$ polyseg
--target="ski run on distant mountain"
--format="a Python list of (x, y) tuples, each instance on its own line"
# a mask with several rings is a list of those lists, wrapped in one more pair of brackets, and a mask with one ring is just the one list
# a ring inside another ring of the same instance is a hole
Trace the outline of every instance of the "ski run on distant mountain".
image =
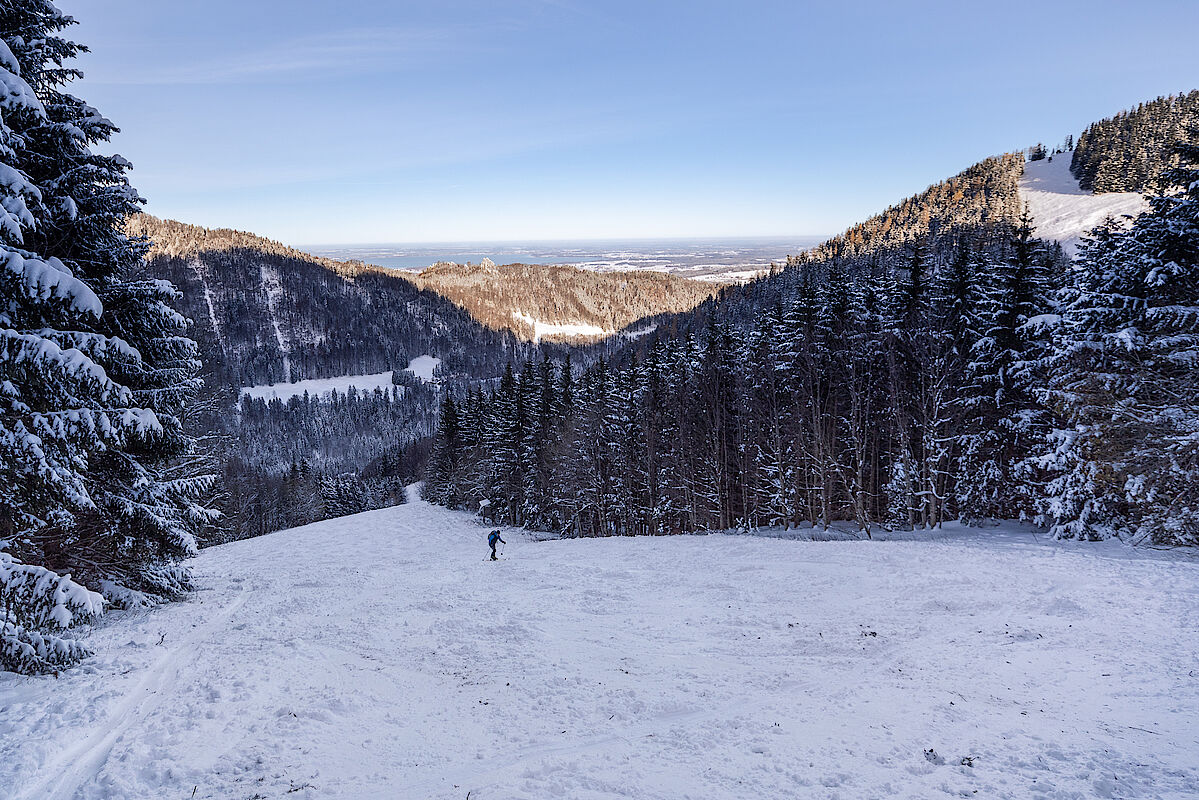
[(441, 363), (441, 359), (427, 354), (414, 358), (404, 370), (411, 373), (423, 383), (431, 383), (435, 380), (434, 376), (436, 370)]
[(1034, 232), (1039, 238), (1059, 242), (1068, 255), (1076, 254), (1083, 237), (1110, 218), (1121, 220), (1127, 216), (1134, 217), (1149, 207), (1140, 192), (1119, 192), (1096, 195), (1080, 189), (1076, 178), (1071, 174), (1068, 153), (1027, 163), (1020, 184), (1020, 197), (1028, 205), (1034, 224)]
[(545, 336), (568, 336), (601, 337), (613, 335), (615, 331), (601, 328), (597, 326), (579, 323), (549, 323), (543, 322), (519, 311), (514, 311), (512, 317), (533, 328), (533, 341), (538, 342)]

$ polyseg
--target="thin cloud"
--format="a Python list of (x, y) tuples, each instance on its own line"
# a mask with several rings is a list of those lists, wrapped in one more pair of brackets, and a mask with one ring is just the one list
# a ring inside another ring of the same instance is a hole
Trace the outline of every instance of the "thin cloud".
[(478, 31), (460, 28), (381, 28), (377, 29), (350, 29), (292, 39), (249, 52), (232, 52), (165, 69), (128, 71), (135, 77), (111, 78), (107, 76), (89, 74), (89, 83), (124, 84), (185, 85), (251, 83), (280, 80), (316, 75), (351, 75), (376, 70), (400, 70), (427, 64), (430, 59), (484, 52), (490, 49)]
[(400, 185), (413, 173), (466, 164), (480, 164), (534, 152), (584, 146), (598, 142), (630, 141), (663, 128), (646, 121), (580, 125), (564, 118), (524, 127), (517, 118), (500, 124), (487, 136), (455, 139), (438, 147), (416, 142), (362, 159), (315, 160), (294, 156), (256, 165), (252, 168), (226, 166), (218, 153), (204, 153), (209, 158), (171, 158), (157, 164), (134, 165), (134, 181), (147, 189), (146, 194), (153, 199), (155, 187), (163, 187), (177, 193), (180, 186), (197, 193), (258, 190), (272, 187), (314, 185), (333, 183), (340, 185)]

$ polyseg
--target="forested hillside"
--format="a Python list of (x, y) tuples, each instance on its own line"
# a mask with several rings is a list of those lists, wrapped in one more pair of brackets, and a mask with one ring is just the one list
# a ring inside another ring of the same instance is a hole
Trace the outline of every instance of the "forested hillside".
[(1199, 122), (1199, 89), (1188, 93), (1161, 97), (1092, 124), (1079, 136), (1072, 157), (1071, 170), (1083, 189), (1097, 193), (1159, 190), (1163, 188), (1157, 180), (1166, 168), (1179, 165), (1170, 145), (1181, 140), (1197, 141), (1192, 131)]
[(409, 378), (385, 391), (335, 393), (321, 397), (299, 396), (285, 402), (242, 399), (236, 414), (212, 425), (223, 433), (218, 442), (223, 492), (220, 499), (225, 518), (208, 536), (208, 543), (253, 536), (325, 519), (404, 502), (403, 487), (420, 476), (429, 450), (437, 399), (436, 387)]
[[(986, 159), (951, 178), (906, 199), (807, 252), (787, 260), (786, 268), (743, 285), (722, 288), (718, 299), (701, 304), (695, 314), (662, 315), (653, 321), (666, 329), (698, 335), (711, 315), (737, 328), (747, 328), (766, 311), (804, 294), (811, 295), (833, 274), (850, 279), (867, 276), (903, 276), (916, 258), (931, 275), (941, 272), (964, 254), (973, 261), (1007, 258), (1011, 251), (1012, 232), (1020, 222), (1022, 210), (1018, 183), (1024, 167), (1023, 155), (1010, 154)], [(1045, 244), (1045, 258), (1056, 263), (1063, 259), (1059, 246)]]
[[(855, 519), (867, 533), (879, 525), (924, 525), (962, 516), (1018, 516), (1024, 511), (1012, 485), (1015, 466), (1007, 454), (993, 453), (992, 481), (962, 486), (960, 499), (955, 481), (963, 458), (988, 459), (982, 431), (1003, 415), (1019, 419), (1032, 402), (1029, 393), (996, 386), (1044, 342), (1023, 323), (1050, 310), (1052, 293), (1061, 283), (1066, 263), (1058, 248), (1036, 241), (1020, 218), (1018, 182), (1024, 165), (1021, 155), (991, 158), (898, 204), (758, 280), (726, 289), (693, 312), (657, 318), (658, 331), (576, 376), (543, 363), (506, 376), (494, 394), (446, 399), (429, 474), (429, 497), (451, 505), (490, 500), (490, 508), (505, 519), (574, 535), (661, 533), (760, 525), (792, 526)], [(1044, 421), (1029, 420), (1022, 441), (1044, 432)], [(983, 399), (989, 391), (1006, 399), (992, 411)], [(971, 418), (975, 441), (964, 438)], [(972, 352), (985, 338), (989, 352)]]
[(935, 247), (943, 239), (956, 237), (960, 231), (984, 228), (997, 223), (1012, 222), (1020, 218), (1021, 208), (1017, 182), (1023, 170), (1024, 159), (1020, 154), (1010, 153), (984, 160), (948, 180), (942, 181), (833, 237), (795, 260), (813, 262), (839, 260), (847, 271), (856, 272), (865, 267), (877, 264), (888, 253), (900, 250), (919, 240)]
[(479, 325), (465, 310), (393, 272), (358, 264), (317, 258), (250, 234), (222, 229), (208, 229), (141, 215), (130, 220), (130, 233), (151, 239), (148, 273), (171, 280), (184, 291), (183, 312), (193, 320), (206, 363), (224, 385), (247, 386), (403, 369), (413, 357), (428, 354), (439, 357), (446, 372), (481, 379), (498, 375), (509, 358), (522, 358), (533, 351), (513, 334)]
[[(691, 308), (710, 294), (711, 285), (653, 273), (601, 274), (560, 267), (440, 266), (416, 278), (401, 272), (310, 256), (270, 240), (234, 230), (202, 228), (140, 214), (129, 221), (129, 233), (151, 240), (146, 275), (170, 280), (183, 290), (181, 309), (190, 320), (203, 357), (207, 401), (191, 417), (194, 432), (207, 436), (222, 473), (220, 505), (226, 515), (211, 539), (251, 535), (402, 499), (395, 486), (416, 476), (438, 405), (434, 388), (402, 372), (412, 359), (427, 355), (440, 359), (438, 383), (466, 385), (499, 377), (508, 363), (526, 360), (538, 351), (532, 326), (513, 316), (516, 311), (539, 323), (575, 322), (612, 332), (655, 310)], [(397, 384), (387, 391), (342, 394), (333, 399), (302, 396), (270, 401), (240, 397), (241, 387), (392, 372)]]
[[(1019, 203), (1020, 155), (991, 159), (898, 205), (787, 265), (781, 273), (726, 290), (693, 313), (661, 318), (657, 332), (578, 374), (541, 362), (507, 374), (494, 392), (446, 398), (429, 471), (428, 496), (437, 502), (470, 507), (484, 499), (497, 519), (573, 535), (652, 534), (748, 526), (827, 525), (853, 519), (867, 536), (878, 526), (914, 528), (949, 520), (1036, 519), (1061, 536), (1193, 544), (1199, 542), (1199, 375), (1194, 368), (1199, 347), (1199, 169), (1175, 169), (1160, 176), (1166, 191), (1130, 228), (1122, 220), (1100, 228), (1072, 266), (1056, 244), (1038, 241)], [(1193, 164), (1199, 150), (1174, 150)]]
[(586, 369), (578, 378), (543, 363), (506, 376), (493, 396), (473, 395), (443, 409), (428, 485), (429, 497), (455, 506), (486, 500), (504, 520), (577, 535), (670, 533), (744, 526), (794, 526), (852, 519), (867, 533), (879, 526), (933, 526), (946, 519), (1032, 516), (1022, 459), (1033, 442), (1049, 434), (1050, 420), (1027, 381), (1034, 361), (1050, 347), (1044, 330), (1028, 322), (1052, 310), (1052, 293), (1062, 280), (1062, 265), (1024, 228), (1005, 227), (1008, 238), (1003, 258), (981, 255), (984, 249), (965, 238), (948, 264), (937, 270), (924, 248), (916, 248), (902, 273), (881, 272), (850, 276), (834, 261), (819, 278), (801, 279), (797, 292), (735, 324), (723, 309), (715, 308), (700, 331), (654, 338), (642, 348)]
[[(261, 305), (268, 288), (289, 307), (291, 285), (281, 286), (273, 277), (280, 263), (315, 265), (354, 284), (369, 276), (371, 289), (388, 279), (401, 280), (444, 298), (468, 312), (477, 321), (496, 331), (511, 331), (524, 341), (534, 339), (533, 326), (518, 315), (552, 326), (582, 326), (609, 332), (618, 331), (648, 315), (689, 310), (712, 295), (717, 285), (653, 271), (601, 272), (560, 265), (441, 263), (417, 273), (376, 267), (356, 261), (341, 261), (314, 256), (249, 233), (227, 229), (208, 229), (140, 214), (131, 223), (131, 232), (151, 238), (150, 258), (179, 264), (172, 271), (189, 277), (202, 290), (205, 270), (191, 264), (201, 253), (251, 253), (260, 265), (268, 258), (277, 261), (257, 278), (261, 291), (255, 288), (253, 274), (244, 277), (236, 290)], [(283, 327), (284, 338), (299, 336), (297, 346), (302, 349), (307, 338), (301, 333), (306, 323), (289, 310), (292, 316)], [(298, 365), (292, 380), (322, 376), (317, 361), (338, 359), (325, 353), (308, 366)], [(225, 274), (233, 260), (224, 258), (216, 288), (227, 290)], [(375, 359), (362, 371), (371, 372), (383, 362)], [(541, 338), (578, 339), (565, 333)], [(273, 329), (268, 337), (259, 336), (270, 350)]]
[[(152, 245), (144, 268), (146, 276), (169, 280), (182, 289), (181, 310), (191, 320), (204, 365), (204, 399), (189, 416), (190, 429), (207, 443), (209, 454), (220, 475), (218, 505), (224, 516), (203, 535), (209, 542), (261, 533), (403, 500), (397, 487), (418, 475), (437, 404), (435, 388), (402, 371), (414, 357), (429, 355), (441, 359), (439, 380), (447, 384), (497, 377), (510, 360), (530, 357), (536, 350), (511, 332), (489, 329), (453, 303), (386, 270), (313, 257), (258, 236), (225, 229), (207, 229), (139, 214), (129, 219), (129, 233), (148, 237)], [(388, 390), (268, 401), (241, 396), (241, 387), (391, 371), (395, 382)]]
[[(716, 289), (712, 283), (692, 280), (654, 271), (620, 272), (599, 272), (567, 266), (512, 264), (497, 266), (488, 262), (480, 265), (438, 264), (419, 273), (412, 280), (420, 287), (433, 290), (468, 310), (474, 318), (493, 328), (514, 330), (524, 339), (545, 338), (578, 339), (555, 331), (575, 326), (585, 326), (610, 335), (650, 315), (689, 310), (710, 297)], [(538, 337), (530, 318), (552, 331)]]

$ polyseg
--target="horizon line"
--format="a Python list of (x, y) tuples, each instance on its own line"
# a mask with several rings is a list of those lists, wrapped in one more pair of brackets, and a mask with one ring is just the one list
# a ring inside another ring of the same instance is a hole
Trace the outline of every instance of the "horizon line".
[(384, 241), (312, 242), (291, 244), (295, 249), (310, 248), (328, 248), (351, 247), (357, 248), (378, 247), (457, 246), (466, 245), (591, 243), (624, 242), (661, 242), (680, 241), (695, 242), (699, 241), (724, 242), (733, 240), (746, 241), (758, 241), (800, 239), (825, 240), (837, 234), (811, 233), (812, 234), (714, 235), (614, 236), (582, 237), (489, 239)]

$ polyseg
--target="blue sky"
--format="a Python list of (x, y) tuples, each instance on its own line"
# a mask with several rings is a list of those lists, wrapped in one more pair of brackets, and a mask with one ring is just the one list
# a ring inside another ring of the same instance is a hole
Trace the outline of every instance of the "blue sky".
[(1051, 2), (587, 2), (580, 0), (385, 2), (381, 0), (59, 0), (58, 6), (81, 21), (71, 34), (93, 50), (79, 63), (88, 76), (74, 90), (123, 129), (113, 147), (134, 163), (133, 179), (152, 213), (196, 224), (242, 228), (292, 244), (628, 237), (793, 235), (835, 232), (984, 157), (1078, 132), (1086, 123), (1151, 97), (1199, 88), (1199, 4), (1192, 0)]

